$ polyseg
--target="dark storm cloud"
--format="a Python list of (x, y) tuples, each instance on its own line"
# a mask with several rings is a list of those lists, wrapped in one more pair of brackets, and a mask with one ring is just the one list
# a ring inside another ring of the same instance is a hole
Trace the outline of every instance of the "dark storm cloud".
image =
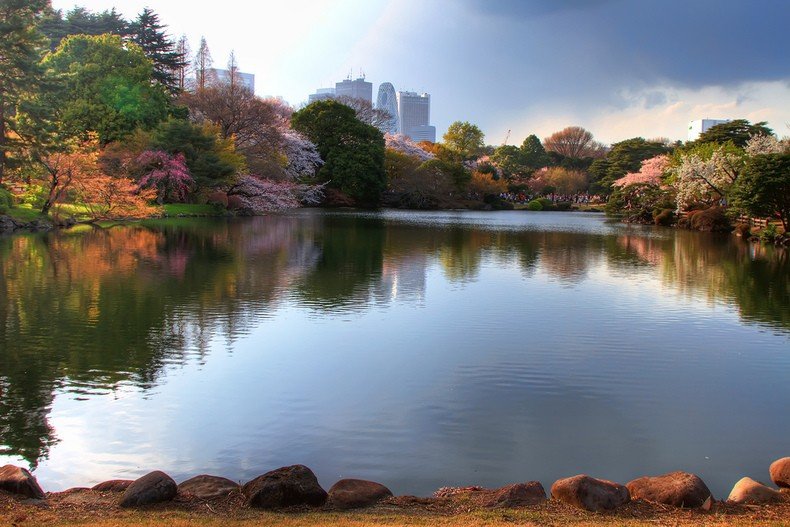
[[(496, 37), (528, 52), (542, 46), (536, 54), (545, 54), (548, 47), (553, 59), (565, 69), (589, 71), (590, 62), (594, 62), (597, 80), (608, 86), (607, 77), (615, 76), (618, 81), (633, 85), (666, 81), (690, 87), (713, 85), (732, 85), (745, 81), (770, 81), (790, 78), (790, 54), (788, 50), (788, 22), (790, 18), (790, 1), (786, 0), (564, 0), (463, 0), (475, 14), (493, 17), (492, 22), (504, 28)], [(541, 66), (549, 66), (548, 61), (539, 60)], [(596, 82), (596, 78), (586, 78), (590, 82)]]

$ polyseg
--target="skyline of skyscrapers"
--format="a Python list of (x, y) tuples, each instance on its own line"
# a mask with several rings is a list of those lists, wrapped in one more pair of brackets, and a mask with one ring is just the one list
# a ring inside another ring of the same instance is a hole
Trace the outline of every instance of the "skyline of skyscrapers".
[[(415, 141), (436, 141), (436, 128), (430, 124), (430, 112), (431, 96), (427, 93), (419, 93), (411, 91), (396, 91), (392, 83), (384, 82), (379, 86), (375, 108), (384, 110), (392, 116), (391, 120), (378, 126), (385, 133), (402, 134)], [(308, 103), (312, 103), (320, 100), (333, 98), (346, 97), (364, 100), (372, 106), (372, 83), (366, 81), (364, 75), (352, 80), (351, 75), (345, 79), (336, 83), (334, 88), (320, 88), (308, 96)]]

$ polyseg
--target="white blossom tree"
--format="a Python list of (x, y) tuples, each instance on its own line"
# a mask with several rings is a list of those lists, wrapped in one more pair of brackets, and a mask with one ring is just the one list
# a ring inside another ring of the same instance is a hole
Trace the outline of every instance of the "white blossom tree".
[(294, 130), (288, 129), (282, 133), (282, 147), (287, 159), (287, 163), (285, 169), (286, 174), (291, 180), (295, 180), (312, 177), (317, 171), (323, 163), (317, 149), (316, 145)]
[(675, 167), (674, 172), (676, 177), (675, 184), (677, 191), (677, 205), (679, 210), (686, 210), (697, 205), (710, 206), (718, 203), (726, 205), (728, 195), (744, 166), (745, 154), (736, 147), (726, 145), (716, 146), (709, 156), (703, 149), (681, 156), (680, 163)]
[(418, 158), (423, 162), (434, 158), (435, 156), (431, 153), (424, 150), (414, 142), (407, 136), (402, 134), (385, 134), (385, 138), (386, 148), (397, 151), (410, 156)]

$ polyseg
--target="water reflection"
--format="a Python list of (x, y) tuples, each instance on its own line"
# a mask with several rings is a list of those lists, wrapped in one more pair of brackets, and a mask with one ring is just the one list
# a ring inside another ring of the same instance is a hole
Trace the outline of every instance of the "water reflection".
[[(432, 269), (437, 269), (452, 289), (497, 290), (497, 268), (505, 281), (513, 281), (512, 269), (525, 280), (555, 285), (541, 294), (575, 295), (578, 302), (560, 306), (564, 312), (541, 311), (542, 297), (502, 299), (501, 306), (529, 311), (532, 365), (482, 362), (458, 373), (457, 385), (480, 387), (442, 406), (423, 408), (417, 420), (425, 423), (420, 432), (455, 439), (450, 447), (466, 455), (517, 406), (532, 416), (522, 424), (556, 421), (558, 414), (576, 422), (574, 430), (583, 430), (586, 417), (599, 415), (611, 401), (596, 398), (595, 378), (581, 377), (570, 383), (563, 376), (545, 374), (560, 364), (572, 373), (572, 361), (566, 362), (561, 333), (541, 346), (540, 331), (567, 316), (584, 326), (586, 302), (598, 297), (583, 290), (586, 285), (611, 289), (607, 294), (616, 303), (620, 284), (658, 279), (667, 293), (736, 308), (745, 324), (760, 324), (783, 337), (790, 333), (790, 268), (787, 252), (705, 234), (615, 225), (593, 216), (504, 214), (348, 214), (309, 212), (244, 220), (177, 220), (122, 227), (0, 238), (0, 455), (22, 458), (35, 467), (59, 439), (48, 418), (58, 392), (86, 398), (130, 385), (146, 391), (161, 383), (170, 370), (191, 363), (202, 364), (220, 339), (229, 353), (266, 320), (275, 320), (289, 309), (308, 309), (314, 318), (359, 314), (393, 305), (425, 305), (432, 282)], [(489, 312), (478, 313), (480, 297), (472, 297), (463, 308), (479, 326), (458, 328), (462, 339), (479, 338), (479, 349), (498, 348), (497, 336), (513, 313), (498, 313), (498, 304), (487, 304)], [(583, 331), (605, 343), (623, 329), (605, 321)], [(492, 452), (513, 455), (523, 447), (503, 434)], [(542, 370), (534, 364), (551, 345), (553, 362)], [(614, 420), (618, 429), (640, 429), (630, 416)], [(445, 417), (456, 414), (475, 421), (473, 426)], [(492, 270), (485, 284), (476, 284), (485, 268)], [(628, 447), (610, 440), (614, 452)], [(527, 384), (537, 390), (531, 394), (522, 390)], [(622, 373), (612, 370), (605, 381)], [(614, 310), (612, 304), (592, 307)], [(576, 350), (578, 341), (566, 345)]]

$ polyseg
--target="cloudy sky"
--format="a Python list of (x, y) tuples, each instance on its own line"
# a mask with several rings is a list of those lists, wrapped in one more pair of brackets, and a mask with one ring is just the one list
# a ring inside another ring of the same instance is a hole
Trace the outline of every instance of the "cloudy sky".
[(489, 144), (501, 144), (511, 129), (509, 143), (518, 144), (531, 132), (543, 137), (570, 124), (584, 126), (606, 143), (636, 136), (685, 139), (688, 121), (700, 118), (739, 118), (768, 122), (780, 135), (790, 135), (790, 0), (299, 0), (250, 2), (235, 0), (211, 3), (177, 0), (53, 0), (54, 7), (68, 10), (78, 4), (94, 11), (115, 7), (128, 18), (150, 4), (175, 37), (186, 33), (194, 50), (205, 35), (216, 65), (222, 67), (233, 49), (243, 71), (255, 73), (257, 94), (279, 96), (298, 106), (318, 87), (328, 87), (349, 75), (363, 71), (376, 90), (381, 82), (392, 82), (397, 90), (428, 91), (432, 97), (432, 120), (441, 135), (453, 120), (467, 120), (481, 126)]

